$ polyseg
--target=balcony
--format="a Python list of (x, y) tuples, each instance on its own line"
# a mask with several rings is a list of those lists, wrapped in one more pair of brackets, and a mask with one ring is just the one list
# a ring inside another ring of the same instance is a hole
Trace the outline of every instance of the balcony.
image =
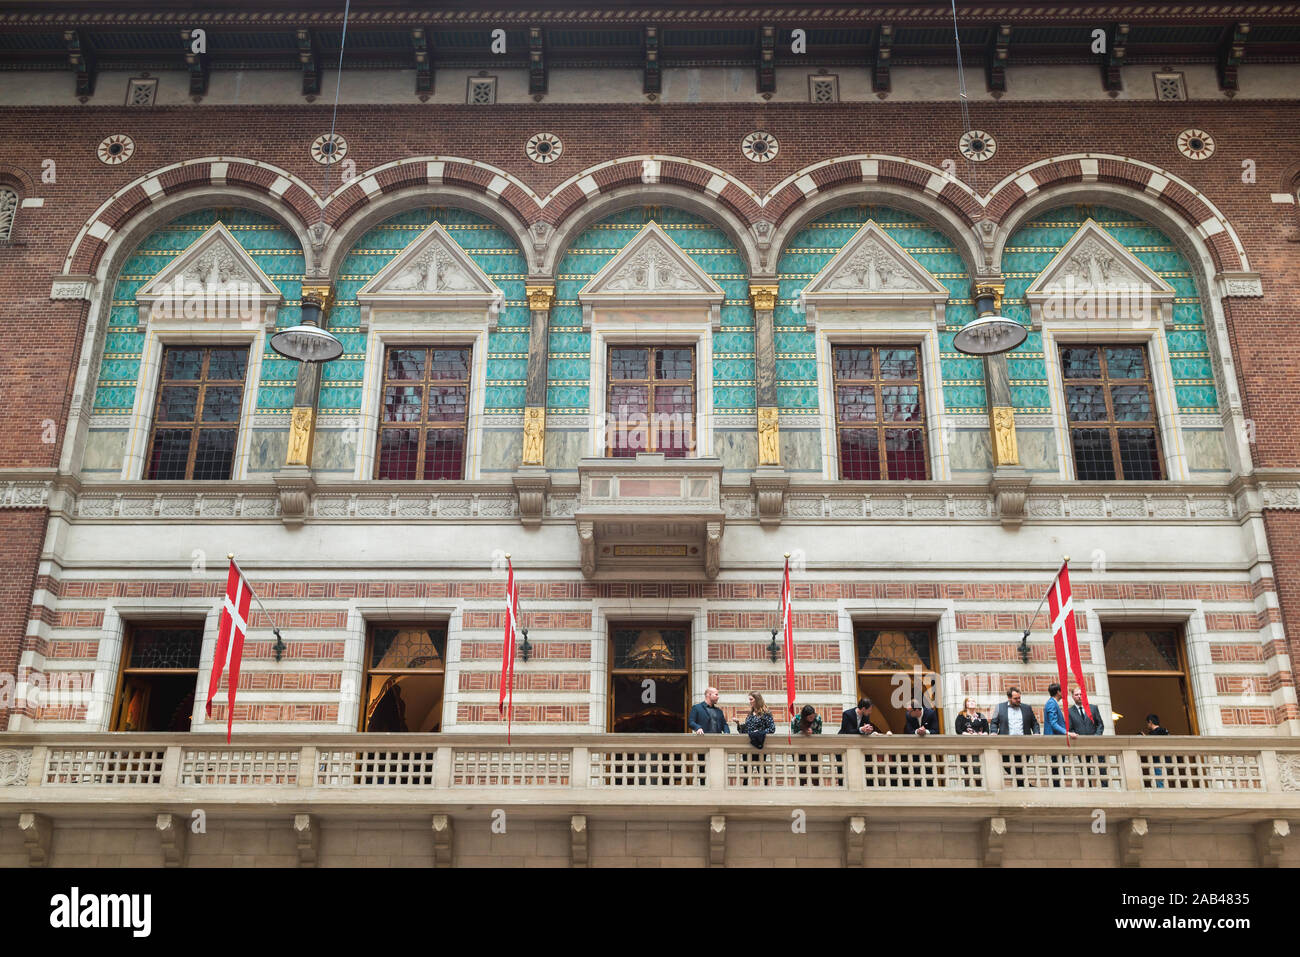
[(582, 570), (587, 577), (624, 577), (641, 574), (714, 578), (718, 574), (725, 517), (721, 502), (722, 462), (712, 458), (672, 459), (660, 454), (640, 453), (634, 459), (590, 458), (579, 461), (580, 492), (578, 506), (574, 513), (580, 543)]

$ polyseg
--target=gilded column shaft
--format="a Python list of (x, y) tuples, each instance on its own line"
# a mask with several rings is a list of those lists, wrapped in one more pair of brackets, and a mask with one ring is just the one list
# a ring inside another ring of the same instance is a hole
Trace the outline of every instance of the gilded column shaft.
[[(289, 441), (285, 462), (286, 466), (311, 466), (317, 415), (321, 370), (321, 363), (304, 361), (299, 363), (293, 406), (291, 412)], [(328, 328), (327, 317), (333, 296), (329, 284), (313, 284), (305, 280), (301, 291), (303, 299), (313, 298), (321, 304), (321, 328)]]
[(774, 321), (773, 314), (778, 289), (776, 285), (750, 285), (755, 318), (756, 374), (756, 394), (759, 466), (780, 466), (779, 418), (775, 379)]
[(531, 319), (525, 395), (524, 430), (522, 464), (526, 466), (541, 466), (544, 460), (546, 392), (549, 345), (549, 313), (554, 300), (554, 286), (526, 285), (526, 292), (529, 303)]

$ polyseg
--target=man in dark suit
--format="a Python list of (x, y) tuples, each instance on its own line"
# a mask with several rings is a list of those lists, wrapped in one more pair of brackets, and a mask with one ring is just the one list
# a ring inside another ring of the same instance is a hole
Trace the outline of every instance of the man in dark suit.
[(937, 710), (924, 707), (921, 701), (913, 699), (910, 704), (904, 726), (903, 734), (913, 734), (921, 736), (940, 733)]
[(990, 723), (990, 733), (1002, 735), (1031, 735), (1038, 732), (1038, 723), (1032, 709), (1027, 705), (1022, 704), (1020, 690), (1012, 686), (1007, 693), (1008, 701), (1000, 704)]
[(1104, 726), (1097, 706), (1090, 704), (1090, 714), (1085, 714), (1083, 707), (1082, 692), (1077, 686), (1072, 692), (1072, 699), (1074, 703), (1069, 710), (1068, 722), (1070, 731), (1080, 735), (1101, 735), (1104, 731)]
[(869, 735), (880, 733), (870, 722), (870, 712), (872, 708), (872, 702), (867, 698), (861, 698), (856, 707), (845, 710), (842, 715), (842, 722), (838, 733), (856, 735), (860, 734)]

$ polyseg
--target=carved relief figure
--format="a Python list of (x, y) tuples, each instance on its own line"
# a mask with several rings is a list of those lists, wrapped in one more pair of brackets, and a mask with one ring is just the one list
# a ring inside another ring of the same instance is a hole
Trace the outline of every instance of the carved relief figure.
[(920, 284), (906, 272), (893, 254), (878, 242), (871, 240), (863, 244), (837, 271), (827, 284), (829, 288), (875, 291), (898, 289), (921, 289)]
[(778, 413), (776, 409), (759, 409), (758, 417), (759, 465), (779, 465), (779, 434)]
[(291, 465), (309, 465), (308, 457), (311, 445), (313, 409), (306, 407), (299, 407), (292, 410), (291, 426), (286, 464)]
[(687, 291), (700, 289), (699, 284), (669, 250), (658, 245), (641, 251), (624, 264), (604, 285), (606, 291)]
[(544, 410), (540, 408), (525, 408), (524, 430), (523, 465), (541, 465), (543, 461), (544, 439)]
[(993, 422), (996, 450), (996, 466), (1009, 465), (1018, 465), (1018, 450), (1015, 430), (1014, 409), (1006, 407), (994, 407), (993, 412)]
[(1066, 262), (1065, 271), (1067, 277), (1072, 277), (1078, 287), (1095, 289), (1128, 284), (1134, 280), (1128, 273), (1106, 249), (1094, 241), (1088, 241)]
[(426, 253), (415, 260), (412, 264), (392, 278), (386, 286), (387, 290), (396, 291), (432, 291), (432, 286), (429, 281), (429, 274), (433, 256)]

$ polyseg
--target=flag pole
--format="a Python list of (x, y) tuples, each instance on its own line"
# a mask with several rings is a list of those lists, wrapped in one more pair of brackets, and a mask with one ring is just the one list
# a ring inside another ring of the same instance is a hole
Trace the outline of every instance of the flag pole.
[(228, 553), (227, 558), (235, 567), (241, 576), (248, 585), (250, 594), (257, 603), (259, 608), (271, 623), (271, 628), (277, 640), (273, 648), (276, 662), (280, 662), (287, 647), (283, 641), (279, 628), (275, 625), (274, 620), (253, 588), (242, 568), (235, 559), (234, 553)]
[[(1032, 629), (1032, 624), (1050, 594), (1051, 590), (1060, 574), (1060, 568), (1056, 576), (1054, 577), (1053, 582), (1044, 593), (1038, 605), (1028, 621), (1029, 626), (1024, 629), (1022, 640), (1027, 641)], [(1067, 567), (1070, 560), (1070, 556), (1066, 555), (1063, 558), (1062, 568)]]

